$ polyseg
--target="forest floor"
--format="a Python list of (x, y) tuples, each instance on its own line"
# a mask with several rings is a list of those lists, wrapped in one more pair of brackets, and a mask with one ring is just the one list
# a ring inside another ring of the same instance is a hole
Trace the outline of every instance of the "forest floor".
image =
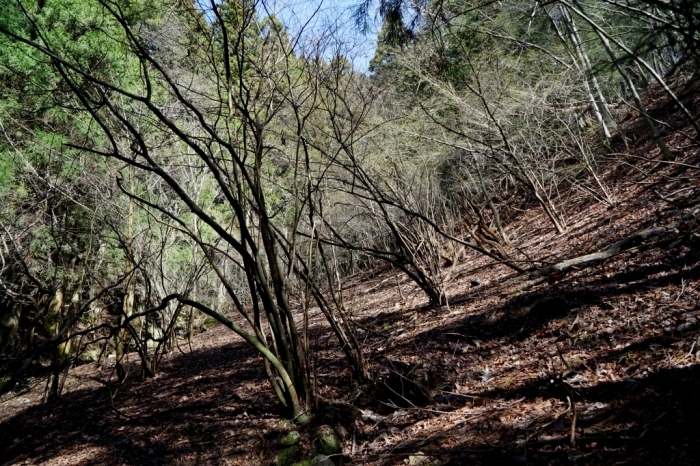
[[(653, 239), (604, 262), (576, 269), (522, 290), (522, 279), (506, 268), (470, 254), (446, 271), (449, 306), (430, 307), (418, 289), (403, 276), (389, 270), (350, 278), (345, 284), (344, 299), (357, 324), (371, 368), (379, 380), (373, 388), (355, 384), (336, 340), (318, 312), (312, 317), (313, 361), (317, 371), (318, 406), (313, 421), (300, 429), (302, 452), (309, 452), (312, 432), (320, 423), (332, 425), (343, 440), (343, 454), (332, 458), (336, 464), (408, 465), (487, 464), (631, 464), (700, 465), (700, 306), (700, 234), (691, 220), (670, 233)], [(123, 385), (115, 383), (113, 360), (72, 369), (61, 400), (53, 406), (41, 405), (46, 380), (38, 380), (0, 401), (0, 463), (32, 465), (267, 464), (274, 456), (284, 428), (258, 356), (233, 333), (217, 325), (165, 357), (156, 378), (141, 382), (135, 356), (131, 373)], [(670, 224), (700, 205), (700, 151), (683, 133), (668, 134), (666, 142), (679, 156), (675, 163), (661, 163), (652, 141), (635, 135), (648, 134), (641, 118), (632, 114), (621, 126), (612, 151), (633, 155), (613, 155), (600, 178), (615, 203), (612, 207), (572, 186), (559, 201), (566, 209), (568, 232), (559, 236), (537, 209), (524, 210), (507, 228), (520, 249), (538, 261), (527, 266), (540, 267), (556, 261), (598, 251), (642, 229)], [(670, 113), (669, 104), (660, 99), (654, 111)], [(587, 187), (601, 192), (593, 182)]]

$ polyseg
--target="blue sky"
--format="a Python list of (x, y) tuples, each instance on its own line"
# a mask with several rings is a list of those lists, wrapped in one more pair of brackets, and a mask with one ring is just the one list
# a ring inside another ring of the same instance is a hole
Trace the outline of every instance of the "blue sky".
[(365, 36), (356, 29), (352, 14), (360, 0), (265, 0), (266, 7), (272, 12), (285, 24), (291, 37), (296, 37), (301, 33), (300, 48), (309, 51), (313, 55), (315, 50), (321, 50), (324, 57), (330, 58), (339, 52), (346, 56), (353, 64), (357, 71), (366, 72), (376, 46), (376, 34), (379, 26), (375, 18), (376, 8), (372, 9), (369, 18), (370, 30)]

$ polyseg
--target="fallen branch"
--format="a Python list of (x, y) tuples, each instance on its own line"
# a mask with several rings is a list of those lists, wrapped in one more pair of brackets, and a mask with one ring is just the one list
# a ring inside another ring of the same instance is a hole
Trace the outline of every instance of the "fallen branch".
[(665, 226), (650, 228), (636, 232), (601, 251), (565, 260), (544, 268), (538, 269), (527, 273), (522, 276), (532, 278), (511, 291), (521, 291), (541, 283), (554, 274), (564, 274), (574, 267), (578, 268), (587, 266), (604, 261), (621, 253), (640, 246), (649, 240), (677, 230), (686, 231), (690, 228), (688, 224), (696, 220), (700, 217), (700, 208), (696, 208), (680, 219)]

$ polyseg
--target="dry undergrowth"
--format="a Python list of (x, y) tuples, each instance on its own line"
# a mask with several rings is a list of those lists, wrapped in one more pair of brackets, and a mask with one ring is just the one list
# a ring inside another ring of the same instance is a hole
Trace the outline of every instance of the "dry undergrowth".
[[(509, 269), (470, 255), (450, 269), (449, 305), (435, 310), (406, 278), (388, 270), (373, 276), (354, 276), (345, 283), (344, 301), (354, 317), (368, 358), (380, 381), (372, 387), (354, 385), (337, 343), (317, 313), (312, 320), (319, 403), (317, 423), (331, 423), (343, 437), (345, 451), (336, 464), (700, 464), (700, 448), (695, 432), (700, 424), (700, 308), (700, 254), (695, 225), (683, 226), (673, 235), (657, 238), (607, 261), (558, 276), (536, 286), (517, 291), (518, 280)], [(40, 405), (44, 381), (32, 382), (24, 392), (8, 397), (0, 404), (0, 460), (5, 464), (83, 465), (214, 464), (262, 464), (273, 456), (280, 418), (256, 356), (228, 330), (217, 327), (199, 336), (193, 345), (168, 355), (157, 378), (140, 383), (135, 372), (118, 388), (109, 359), (102, 367), (84, 366), (71, 372), (62, 401), (52, 408)], [(639, 230), (672, 223), (700, 202), (700, 177), (697, 148), (681, 135), (669, 135), (667, 145), (681, 155), (675, 164), (658, 164), (653, 146), (646, 140), (632, 140), (644, 131), (638, 118), (624, 124), (616, 144), (621, 152), (624, 137), (635, 155), (612, 163), (603, 178), (617, 204), (611, 208), (572, 188), (567, 197), (569, 232), (558, 237), (537, 210), (526, 211), (510, 225), (509, 232), (538, 267), (560, 259), (597, 251)]]

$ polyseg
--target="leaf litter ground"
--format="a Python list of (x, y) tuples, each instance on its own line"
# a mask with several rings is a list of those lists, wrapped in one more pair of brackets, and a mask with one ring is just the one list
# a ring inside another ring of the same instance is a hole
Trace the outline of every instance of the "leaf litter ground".
[[(312, 426), (302, 429), (302, 453), (310, 451), (309, 438), (314, 424), (331, 423), (343, 440), (343, 454), (334, 458), (336, 464), (398, 465), (403, 464), (644, 464), (700, 465), (700, 446), (696, 432), (700, 422), (700, 237), (692, 221), (670, 236), (660, 237), (602, 263), (573, 270), (532, 287), (518, 290), (519, 279), (509, 270), (469, 254), (448, 270), (449, 306), (431, 308), (416, 286), (392, 270), (352, 277), (345, 282), (344, 298), (378, 382), (371, 387), (354, 384), (337, 342), (318, 312), (312, 315), (313, 362), (317, 370), (318, 414)], [(266, 464), (274, 457), (281, 418), (257, 356), (227, 328), (215, 327), (166, 356), (155, 379), (140, 382), (135, 355), (130, 375), (122, 386), (115, 382), (113, 361), (72, 369), (60, 402), (53, 406), (41, 405), (45, 381), (37, 380), (21, 391), (6, 396), (0, 403), (0, 463), (14, 465)], [(669, 224), (700, 203), (699, 151), (683, 134), (668, 135), (667, 144), (680, 155), (676, 164), (660, 165), (652, 143), (634, 134), (645, 134), (639, 116), (625, 121), (614, 144), (636, 155), (611, 163), (603, 178), (617, 203), (612, 208), (570, 188), (565, 200), (569, 232), (557, 236), (537, 210), (526, 210), (508, 227), (521, 249), (538, 260), (533, 266), (597, 251), (641, 229)], [(660, 103), (655, 112), (668, 112)]]

